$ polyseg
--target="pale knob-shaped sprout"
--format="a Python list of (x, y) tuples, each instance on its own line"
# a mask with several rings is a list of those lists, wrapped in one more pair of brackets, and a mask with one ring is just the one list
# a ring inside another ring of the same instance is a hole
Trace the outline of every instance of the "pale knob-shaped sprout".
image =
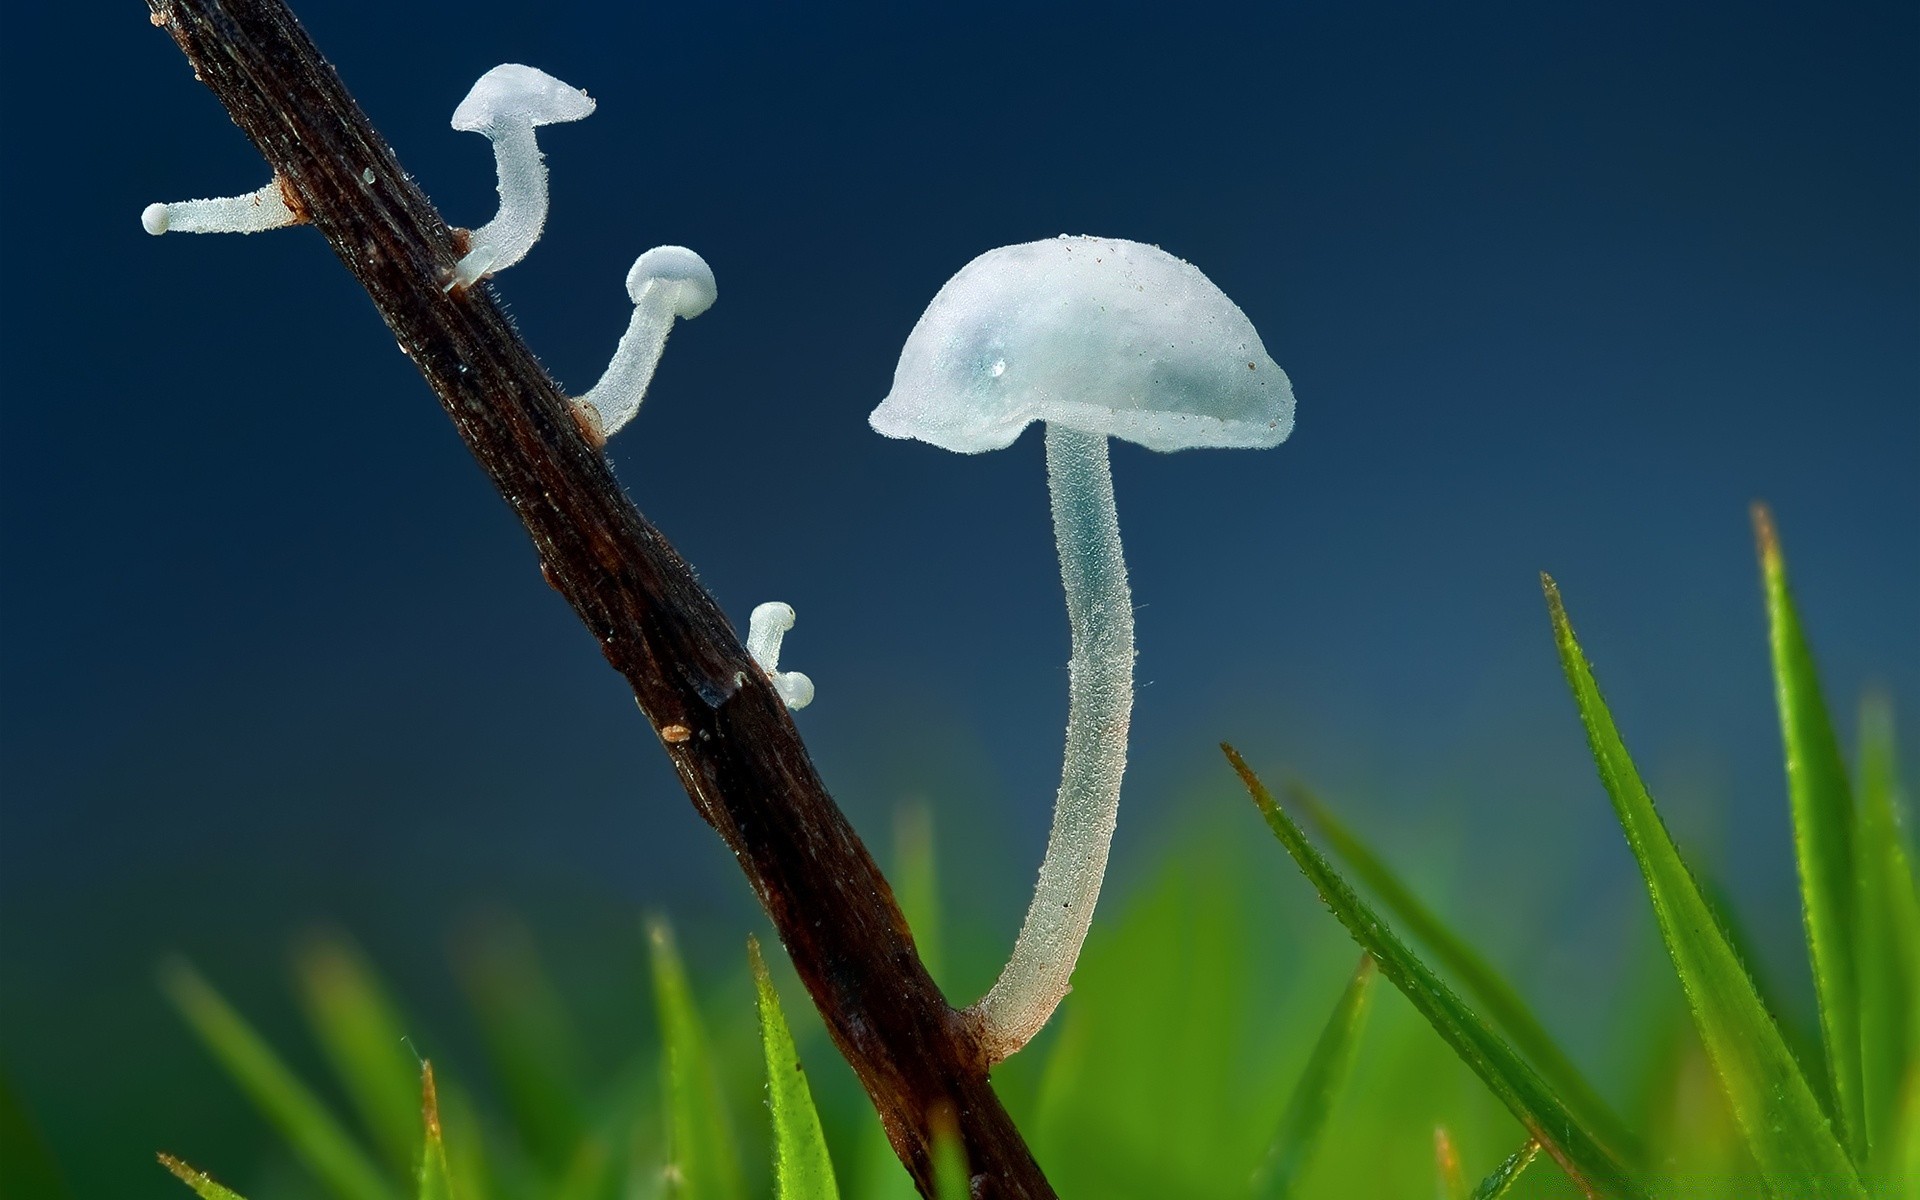
[(254, 233), (304, 223), (305, 216), (288, 205), (285, 184), (278, 176), (254, 192), (238, 196), (150, 204), (141, 213), (141, 223), (147, 233), (156, 236), (171, 232), (188, 233)]
[(484, 73), (456, 109), (450, 122), (455, 130), (481, 133), (493, 142), (500, 206), (494, 219), (470, 233), (467, 254), (458, 262), (449, 288), (464, 288), (521, 260), (539, 238), (548, 212), (548, 176), (535, 132), (536, 127), (582, 119), (594, 112), (595, 102), (589, 95), (538, 69), (518, 64), (503, 64)]
[(710, 267), (701, 256), (686, 247), (660, 245), (640, 255), (627, 275), (626, 288), (634, 306), (630, 321), (604, 374), (594, 387), (574, 401), (577, 410), (602, 443), (626, 424), (638, 411), (656, 369), (674, 320), (695, 318), (714, 304), (718, 289)]
[(791, 606), (781, 602), (767, 602), (757, 606), (750, 615), (746, 648), (755, 662), (769, 678), (776, 692), (789, 709), (797, 710), (808, 705), (814, 699), (815, 689), (810, 677), (798, 672), (782, 672), (777, 669), (783, 637), (795, 624), (795, 613)]
[(891, 392), (869, 417), (874, 430), (894, 438), (916, 438), (955, 452), (974, 453), (1007, 447), (1031, 421), (1043, 421), (1052, 510), (1072, 638), (1069, 678), (1070, 707), (1061, 785), (1035, 892), (1007, 967), (967, 1017), (990, 1063), (1006, 1059), (1035, 1035), (1064, 997), (1098, 897), (1116, 821), (1132, 701), (1134, 652), (1132, 604), (1115, 512), (1106, 439), (1116, 436), (1161, 451), (1198, 447), (1268, 447), (1292, 430), (1292, 387), (1243, 313), (1195, 267), (1152, 246), (1110, 238), (1064, 237), (992, 250), (965, 266), (935, 297), (903, 347)]

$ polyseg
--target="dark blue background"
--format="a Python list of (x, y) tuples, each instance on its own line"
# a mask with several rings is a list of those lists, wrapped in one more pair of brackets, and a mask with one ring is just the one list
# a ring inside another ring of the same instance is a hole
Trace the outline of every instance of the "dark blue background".
[[(883, 440), (865, 427), (911, 323), (947, 276), (985, 248), (1072, 231), (1153, 241), (1201, 266), (1251, 317), (1299, 393), (1297, 431), (1274, 452), (1114, 453), (1118, 502), (1139, 604), (1141, 694), (1117, 855), (1123, 880), (1152, 862), (1181, 813), (1235, 804), (1212, 744), (1234, 738), (1258, 766), (1311, 776), (1410, 856), (1455, 861), (1496, 935), (1633, 906), (1634, 881), (1555, 666), (1535, 572), (1554, 571), (1629, 738), (1677, 829), (1728, 877), (1779, 973), (1795, 982), (1792, 872), (1746, 503), (1773, 502), (1830, 691), (1845, 715), (1869, 684), (1920, 706), (1920, 221), (1920, 25), (1914, 5), (1028, 5), (309, 3), (297, 9), (405, 162), (454, 223), (480, 224), (495, 205), (488, 145), (446, 122), (473, 79), (501, 60), (540, 65), (599, 99), (593, 118), (542, 132), (554, 184), (547, 236), (496, 288), (539, 355), (576, 392), (594, 382), (628, 316), (620, 280), (641, 249), (681, 242), (714, 265), (720, 302), (675, 332), (645, 409), (611, 449), (621, 479), (734, 615), (778, 597), (800, 613), (785, 659), (821, 689), (799, 722), (848, 811), (879, 840), (903, 797), (938, 805), (952, 903), (1004, 942), (1040, 849), (1060, 749), (1066, 644), (1037, 437), (979, 459)], [(64, 1150), (85, 1112), (133, 1130), (136, 1157), (229, 1101), (153, 997), (149, 968), (161, 951), (185, 948), (248, 1001), (275, 1004), (278, 947), (312, 916), (341, 917), (404, 978), (431, 992), (439, 938), (475, 905), (567, 914), (663, 907), (729, 957), (752, 910), (740, 878), (679, 791), (644, 726), (367, 302), (310, 229), (242, 238), (146, 237), (136, 217), (148, 201), (247, 191), (265, 180), (261, 162), (136, 3), (22, 6), (5, 41), (6, 390), (0, 416), (0, 772), (0, 1052)], [(1509, 878), (1476, 873), (1469, 845), (1526, 845)], [(585, 952), (609, 929), (553, 920)]]

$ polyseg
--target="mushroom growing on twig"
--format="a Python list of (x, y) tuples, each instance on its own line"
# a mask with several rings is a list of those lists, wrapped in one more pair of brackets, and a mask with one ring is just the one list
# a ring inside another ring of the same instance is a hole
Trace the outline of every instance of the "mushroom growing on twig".
[(306, 217), (288, 204), (285, 184), (278, 176), (256, 191), (240, 196), (150, 204), (141, 213), (141, 223), (147, 233), (156, 236), (171, 232), (194, 233), (254, 233), (304, 223)]
[(807, 675), (797, 672), (782, 672), (777, 669), (780, 651), (784, 636), (795, 624), (795, 613), (791, 606), (781, 602), (767, 602), (757, 606), (750, 615), (746, 648), (756, 663), (768, 676), (777, 693), (789, 709), (797, 710), (811, 703), (815, 694), (814, 685)]
[(1114, 507), (1107, 439), (1116, 436), (1161, 452), (1196, 447), (1270, 447), (1287, 438), (1293, 424), (1293, 389), (1244, 314), (1194, 266), (1152, 246), (1116, 239), (1064, 237), (992, 250), (967, 265), (938, 292), (903, 347), (891, 391), (869, 417), (873, 429), (889, 437), (918, 439), (954, 452), (974, 453), (1006, 447), (1033, 420), (1043, 421), (1052, 511), (1072, 638), (1069, 717), (1061, 785), (1033, 899), (1006, 967), (991, 990), (966, 1015), (990, 1063), (1007, 1059), (1038, 1032), (1065, 994), (1097, 900), (1116, 820), (1133, 694), (1133, 613)]
[(536, 68), (510, 63), (496, 66), (481, 77), (456, 109), (450, 122), (455, 130), (481, 133), (493, 142), (500, 207), (494, 219), (470, 233), (467, 251), (457, 265), (448, 289), (469, 287), (481, 278), (507, 268), (523, 258), (541, 234), (548, 210), (548, 176), (534, 130), (539, 126), (579, 120), (593, 113), (596, 103), (589, 95)]
[(625, 285), (634, 307), (630, 321), (605, 372), (593, 388), (573, 401), (578, 413), (601, 444), (634, 417), (645, 396), (675, 318), (690, 319), (706, 311), (717, 299), (717, 285), (710, 267), (700, 255), (683, 246), (658, 246), (640, 255), (629, 272)]

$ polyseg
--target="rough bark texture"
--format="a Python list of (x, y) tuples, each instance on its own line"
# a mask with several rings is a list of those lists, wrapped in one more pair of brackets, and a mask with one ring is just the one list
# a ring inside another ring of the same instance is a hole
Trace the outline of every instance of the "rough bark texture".
[(733, 850), (844, 1056), (857, 1072), (922, 1194), (931, 1195), (930, 1139), (937, 1123), (957, 1129), (971, 1167), (975, 1197), (1050, 1197), (1054, 1194), (988, 1083), (982, 1054), (924, 969), (886, 879), (827, 793), (783, 705), (687, 565), (619, 489), (603, 456), (576, 425), (566, 400), (501, 313), (485, 284), (457, 293), (444, 289), (457, 259), (455, 235), (408, 175), (281, 0), (150, 0), (154, 23), (170, 31), (194, 69), (266, 159), (301, 212), (365, 287), (403, 350), (418, 366), (483, 469), (526, 527), (549, 581), (599, 641), (607, 661), (628, 680), (697, 810)]

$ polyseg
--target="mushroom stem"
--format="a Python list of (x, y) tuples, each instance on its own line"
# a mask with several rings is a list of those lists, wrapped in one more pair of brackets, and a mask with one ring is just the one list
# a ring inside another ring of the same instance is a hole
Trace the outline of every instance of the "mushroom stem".
[(496, 161), (499, 208), (493, 219), (471, 233), (468, 252), (457, 265), (451, 287), (468, 287), (481, 278), (519, 262), (538, 240), (549, 210), (548, 175), (534, 126), (526, 121), (497, 121), (485, 131), (492, 143)]
[(796, 617), (792, 607), (782, 602), (767, 602), (757, 606), (750, 615), (746, 649), (757, 665), (766, 673), (776, 692), (791, 711), (806, 707), (814, 699), (815, 689), (809, 677), (799, 672), (784, 672), (777, 670), (784, 634), (794, 626)]
[(990, 1064), (1013, 1055), (1038, 1032), (1070, 989), (1070, 978), (1091, 921), (1108, 858), (1126, 760), (1135, 658), (1132, 605), (1115, 510), (1106, 436), (1047, 423), (1045, 437), (1051, 503), (1072, 639), (1069, 679), (1070, 705), (1063, 770), (1049, 839), (1032, 901), (1009, 961), (991, 990), (966, 1015)]
[(288, 205), (282, 180), (277, 176), (256, 191), (238, 196), (150, 204), (141, 215), (142, 226), (149, 234), (157, 236), (170, 232), (195, 233), (254, 233), (303, 223), (304, 218)]
[(683, 246), (660, 246), (641, 254), (627, 275), (626, 288), (634, 307), (629, 323), (606, 370), (594, 387), (574, 400), (575, 407), (601, 443), (629, 422), (638, 411), (656, 370), (675, 319), (693, 319), (711, 306), (718, 294), (713, 274), (705, 259)]

